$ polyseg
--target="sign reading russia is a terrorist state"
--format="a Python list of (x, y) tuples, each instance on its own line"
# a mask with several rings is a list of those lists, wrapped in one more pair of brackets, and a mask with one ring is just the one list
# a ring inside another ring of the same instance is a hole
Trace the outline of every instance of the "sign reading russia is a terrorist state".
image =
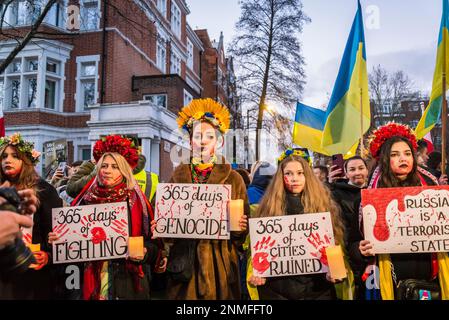
[(362, 190), (363, 223), (365, 239), (370, 241), (373, 246), (373, 253), (407, 253), (430, 252), (449, 252), (449, 186), (431, 186), (425, 187), (391, 188)]
[(166, 184), (162, 183), (157, 186), (155, 213), (155, 219), (157, 222), (155, 233), (156, 237), (177, 238), (218, 239), (230, 239), (229, 222), (229, 202), (231, 199), (231, 185), (201, 184)]

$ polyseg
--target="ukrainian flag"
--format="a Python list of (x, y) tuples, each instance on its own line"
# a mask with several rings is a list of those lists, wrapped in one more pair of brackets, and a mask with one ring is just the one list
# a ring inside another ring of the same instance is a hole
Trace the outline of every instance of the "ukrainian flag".
[(442, 90), (443, 92), (442, 83), (442, 74), (449, 70), (449, 61), (447, 54), (449, 49), (448, 44), (448, 31), (449, 21), (448, 2), (447, 0), (443, 0), (443, 10), (438, 42), (436, 63), (433, 80), (431, 95), (429, 103), (422, 116), (415, 130), (418, 139), (422, 139), (435, 125), (440, 117), (442, 107), (443, 97)]
[(298, 102), (297, 105), (295, 121), (293, 132), (293, 142), (312, 151), (327, 155), (331, 155), (326, 150), (321, 147), (321, 143), (324, 127), (326, 120), (326, 112), (322, 110), (308, 106)]
[(361, 124), (361, 119), (363, 116), (363, 134), (370, 128), (370, 104), (368, 88), (368, 76), (366, 64), (366, 54), (362, 12), (360, 2), (358, 0), (358, 9), (351, 30), (331, 97), (326, 113), (326, 121), (323, 130), (323, 135), (321, 144), (321, 148), (325, 150), (330, 154), (345, 154), (356, 145), (361, 136), (362, 129)]

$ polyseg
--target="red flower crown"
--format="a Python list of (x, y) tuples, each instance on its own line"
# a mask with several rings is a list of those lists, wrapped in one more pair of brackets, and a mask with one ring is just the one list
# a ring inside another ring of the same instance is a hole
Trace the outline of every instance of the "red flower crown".
[(93, 155), (94, 159), (98, 162), (101, 157), (106, 153), (110, 152), (115, 153), (122, 155), (131, 167), (133, 169), (137, 166), (138, 162), (138, 148), (131, 139), (123, 137), (119, 135), (109, 135), (96, 142), (93, 151)]
[(375, 159), (379, 159), (380, 150), (383, 144), (389, 139), (395, 136), (400, 136), (408, 139), (411, 143), (415, 152), (418, 146), (417, 143), (416, 136), (412, 129), (405, 125), (394, 123), (392, 122), (380, 127), (371, 134), (370, 139), (370, 146), (369, 146), (371, 154)]

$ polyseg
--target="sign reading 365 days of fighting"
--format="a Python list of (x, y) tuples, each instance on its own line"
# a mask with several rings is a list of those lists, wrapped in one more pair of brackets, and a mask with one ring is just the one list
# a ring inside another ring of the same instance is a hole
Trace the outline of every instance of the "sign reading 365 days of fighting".
[(126, 202), (112, 203), (72, 207), (58, 208), (52, 209), (53, 231), (60, 237), (53, 245), (53, 260), (54, 264), (87, 261), (116, 259), (126, 257), (128, 252), (128, 240), (129, 236), (128, 223), (128, 211)]
[(249, 219), (249, 225), (251, 245), (252, 263), (255, 276), (266, 277), (274, 277), (307, 274), (325, 273), (329, 270), (324, 248), (335, 245), (330, 212), (324, 213), (294, 215), (258, 218), (253, 218)]
[(407, 253), (430, 252), (449, 252), (449, 186), (430, 186), (428, 187), (415, 187), (362, 190), (363, 223), (365, 239), (372, 243), (374, 253)]
[(157, 237), (176, 238), (219, 239), (230, 239), (229, 222), (229, 202), (231, 199), (231, 185), (201, 184), (168, 184), (160, 183), (157, 188), (155, 210), (155, 219), (157, 222), (155, 233)]

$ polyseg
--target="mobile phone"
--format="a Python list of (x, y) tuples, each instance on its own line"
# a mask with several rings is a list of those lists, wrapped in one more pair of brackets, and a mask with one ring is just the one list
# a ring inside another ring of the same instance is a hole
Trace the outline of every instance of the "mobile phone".
[(342, 170), (341, 178), (342, 177), (344, 176), (344, 161), (343, 156), (342, 154), (332, 155), (332, 165), (337, 167)]
[(67, 162), (60, 162), (58, 165), (58, 170), (62, 170), (65, 175), (66, 170)]

